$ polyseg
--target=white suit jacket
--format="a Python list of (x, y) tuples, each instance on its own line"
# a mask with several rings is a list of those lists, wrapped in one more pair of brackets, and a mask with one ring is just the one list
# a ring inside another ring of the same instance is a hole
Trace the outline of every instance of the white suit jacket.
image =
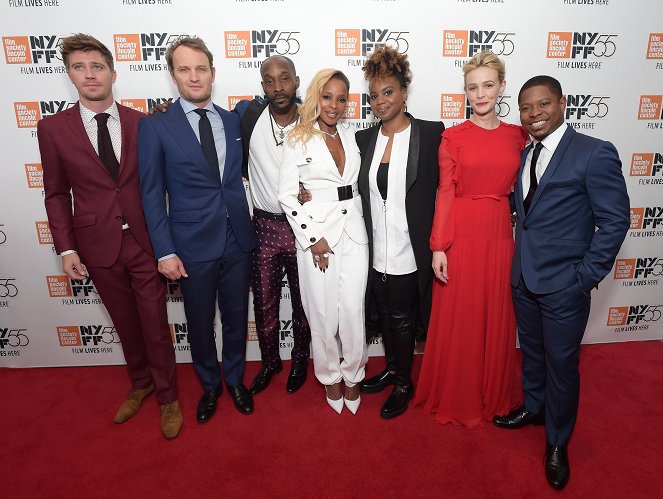
[[(279, 200), (287, 216), (294, 233), (298, 247), (304, 251), (324, 237), (331, 248), (337, 244), (344, 230), (353, 241), (359, 244), (367, 244), (368, 240), (363, 219), (361, 200), (356, 187), (361, 161), (358, 147), (354, 137), (354, 132), (339, 126), (338, 131), (346, 156), (345, 166), (342, 177), (322, 137), (314, 136), (307, 144), (297, 143), (291, 146), (288, 140), (283, 141), (285, 148), (281, 168), (279, 186)], [(354, 186), (354, 197), (341, 201), (320, 198), (330, 198), (339, 186)], [(297, 199), (300, 181), (312, 194), (313, 199), (301, 206)]]

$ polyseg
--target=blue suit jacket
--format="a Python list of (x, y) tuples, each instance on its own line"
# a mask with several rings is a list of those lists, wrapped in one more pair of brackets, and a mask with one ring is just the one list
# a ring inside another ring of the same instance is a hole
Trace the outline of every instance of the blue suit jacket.
[(241, 176), (242, 146), (238, 116), (215, 105), (223, 121), (226, 145), (226, 154), (223, 178), (219, 178), (219, 172), (211, 169), (204, 156), (199, 142), (178, 100), (168, 108), (166, 113), (156, 113), (141, 120), (138, 129), (139, 174), (144, 212), (155, 255), (158, 258), (175, 252), (182, 261), (199, 262), (216, 260), (224, 254), (227, 223), (231, 224), (235, 236), (242, 250), (249, 253), (255, 246), (254, 231), (250, 221), (247, 199)]
[(512, 285), (517, 287), (521, 274), (529, 290), (538, 294), (552, 293), (578, 283), (582, 290), (589, 291), (601, 281), (610, 270), (627, 232), (630, 222), (629, 200), (618, 154), (613, 144), (577, 132), (568, 126), (540, 181), (528, 213), (524, 212), (522, 187), (520, 181), (526, 158), (531, 146), (523, 151), (518, 179), (514, 194), (518, 221), (516, 227), (516, 246), (512, 270)]

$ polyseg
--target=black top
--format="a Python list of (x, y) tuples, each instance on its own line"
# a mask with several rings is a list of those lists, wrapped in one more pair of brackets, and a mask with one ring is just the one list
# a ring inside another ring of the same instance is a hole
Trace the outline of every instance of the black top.
[(376, 182), (377, 180), (377, 186), (383, 200), (387, 199), (389, 162), (384, 163), (380, 163), (378, 168)]

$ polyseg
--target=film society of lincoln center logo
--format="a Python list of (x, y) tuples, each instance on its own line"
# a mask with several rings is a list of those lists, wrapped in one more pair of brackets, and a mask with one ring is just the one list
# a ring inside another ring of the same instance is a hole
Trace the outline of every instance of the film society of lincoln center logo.
[(639, 101), (638, 116), (638, 120), (644, 120), (648, 121), (647, 126), (648, 129), (663, 129), (663, 95), (641, 95)]
[[(364, 28), (358, 29), (335, 29), (335, 55), (342, 57), (367, 57), (377, 49), (383, 46), (389, 46), (395, 48), (400, 53), (406, 53), (409, 48), (409, 44), (407, 36), (409, 32), (392, 29)], [(358, 61), (348, 61), (348, 65), (353, 66), (363, 65), (363, 59)]]
[(610, 307), (608, 311), (607, 326), (611, 327), (615, 327), (615, 332), (621, 332), (643, 330), (648, 330), (651, 324), (660, 320), (662, 315), (663, 305), (643, 304), (634, 305)]
[(473, 57), (475, 54), (485, 50), (490, 50), (495, 54), (501, 56), (508, 56), (514, 53), (515, 47), (515, 32), (491, 30), (443, 30), (443, 57), (464, 58)]
[(595, 32), (548, 32), (546, 57), (550, 59), (572, 59), (572, 61), (565, 61), (561, 60), (557, 62), (557, 68), (586, 69), (601, 69), (602, 61), (613, 56), (617, 50), (616, 42), (618, 35)]
[(663, 273), (663, 257), (640, 257), (636, 258), (620, 258), (616, 259), (615, 264), (613, 278), (622, 282), (622, 286), (653, 286), (658, 285), (658, 279)]
[(663, 33), (650, 33), (648, 43), (646, 55), (646, 59), (652, 59), (654, 60), (659, 59), (663, 59)]
[(638, 181), (638, 185), (644, 186), (657, 185), (663, 185), (663, 154), (656, 152), (650, 153), (633, 153), (630, 171), (630, 177), (635, 177)]
[(166, 102), (171, 102), (175, 99), (172, 97), (158, 97), (154, 98), (135, 98), (121, 99), (120, 104), (143, 113), (146, 113), (154, 107), (155, 107)]
[[(463, 120), (468, 119), (472, 116), (473, 112), (465, 94), (456, 94), (446, 93), (441, 95), (440, 118), (444, 120)], [(498, 117), (503, 118), (509, 115), (511, 109), (509, 102), (512, 96), (506, 95), (502, 95), (499, 99), (495, 106), (495, 110)]]
[(42, 245), (53, 245), (53, 240), (49, 225), (47, 221), (36, 221), (35, 224), (37, 235), (38, 242)]
[(120, 343), (119, 337), (114, 326), (108, 325), (90, 324), (92, 325), (79, 325), (57, 326), (56, 330), (60, 347), (73, 347), (71, 352), (77, 354), (86, 353), (113, 353), (113, 345)]
[[(224, 31), (225, 49), (225, 55), (227, 59), (248, 59), (257, 58), (261, 60), (274, 55), (291, 56), (297, 54), (301, 48), (299, 31), (285, 31), (273, 29), (263, 29), (261, 30), (231, 31)], [(239, 68), (248, 68), (259, 67), (261, 61), (239, 61)]]

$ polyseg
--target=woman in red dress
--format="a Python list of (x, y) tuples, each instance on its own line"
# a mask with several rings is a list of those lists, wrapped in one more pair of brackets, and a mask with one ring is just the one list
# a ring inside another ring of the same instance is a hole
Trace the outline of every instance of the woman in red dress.
[(474, 113), (469, 120), (444, 131), (439, 151), (440, 177), (434, 223), (430, 241), (435, 275), (432, 312), (422, 367), (417, 388), (416, 403), (422, 405), (425, 413), (434, 414), (436, 421), (474, 427), (517, 406), (521, 398), (516, 362), (516, 328), (510, 288), (510, 271), (514, 247), (508, 197), (512, 192), (520, 162), (520, 153), (525, 144), (526, 134), (520, 127), (501, 122), (496, 115), (496, 105), (505, 88), (504, 63), (491, 52), (485, 51), (478, 54), (463, 67), (466, 96)]

